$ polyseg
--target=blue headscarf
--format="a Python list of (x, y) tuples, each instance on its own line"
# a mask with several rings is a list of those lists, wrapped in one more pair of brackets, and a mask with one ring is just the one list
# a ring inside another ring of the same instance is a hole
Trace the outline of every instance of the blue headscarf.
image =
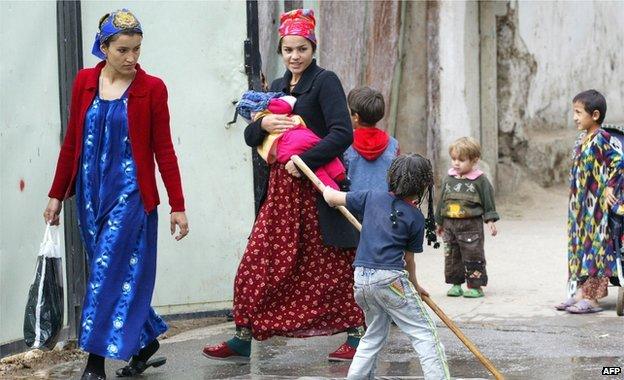
[(263, 110), (267, 109), (269, 101), (274, 98), (283, 97), (285, 94), (281, 92), (270, 92), (250, 91), (246, 91), (242, 96), (236, 106), (236, 109), (239, 115), (249, 120), (251, 119), (251, 113), (263, 111)]
[(111, 37), (116, 34), (125, 31), (135, 31), (139, 33), (142, 33), (141, 25), (137, 18), (127, 9), (121, 9), (104, 16), (105, 20), (100, 26), (99, 31), (96, 35), (92, 50), (92, 54), (103, 60), (107, 57), (105, 55), (101, 49), (101, 45)]

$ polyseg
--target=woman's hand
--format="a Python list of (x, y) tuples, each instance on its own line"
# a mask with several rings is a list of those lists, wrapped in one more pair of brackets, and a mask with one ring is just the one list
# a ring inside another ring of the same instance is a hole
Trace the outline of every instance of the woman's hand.
[(289, 117), (284, 115), (274, 114), (270, 114), (263, 117), (261, 123), (261, 128), (270, 133), (281, 133), (286, 131), (294, 126), (295, 122)]
[(174, 235), (176, 231), (176, 225), (179, 227), (180, 233), (174, 238), (178, 241), (185, 237), (188, 234), (189, 230), (187, 218), (184, 212), (172, 212), (170, 218), (170, 227), (171, 235)]
[(59, 225), (60, 223), (59, 215), (61, 211), (62, 207), (62, 202), (55, 198), (50, 198), (47, 206), (43, 214), (45, 223), (49, 223), (51, 225)]
[(301, 176), (301, 174), (295, 164), (292, 160), (290, 160), (286, 163), (285, 168), (291, 176), (298, 178), (302, 177)]

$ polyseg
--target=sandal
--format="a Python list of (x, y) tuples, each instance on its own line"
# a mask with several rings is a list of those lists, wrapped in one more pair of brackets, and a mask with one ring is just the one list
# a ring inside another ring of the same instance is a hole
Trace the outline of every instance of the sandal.
[(128, 365), (124, 367), (117, 370), (116, 373), (117, 377), (132, 377), (143, 373), (147, 368), (152, 367), (156, 368), (161, 366), (166, 363), (166, 357), (160, 357), (159, 358), (151, 359), (146, 362), (144, 362), (134, 358), (131, 359)]
[(560, 311), (564, 311), (569, 307), (574, 305), (577, 301), (572, 297), (571, 297), (566, 300), (555, 306), (555, 309)]
[(484, 297), (484, 293), (482, 289), (469, 288), (463, 293), (463, 297), (466, 298), (477, 298)]
[(566, 311), (572, 314), (586, 314), (595, 313), (603, 311), (604, 310), (600, 307), (596, 306), (596, 307), (592, 306), (587, 300), (583, 299), (582, 300), (567, 308)]

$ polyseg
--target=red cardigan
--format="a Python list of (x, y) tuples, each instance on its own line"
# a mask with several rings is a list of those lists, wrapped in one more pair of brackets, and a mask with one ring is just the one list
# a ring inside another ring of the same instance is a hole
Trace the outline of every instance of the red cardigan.
[[(168, 194), (171, 212), (184, 211), (184, 200), (180, 175), (177, 159), (171, 138), (169, 122), (170, 118), (167, 103), (167, 88), (161, 79), (149, 75), (136, 64), (137, 73), (128, 90), (128, 115), (129, 135), (133, 157), (136, 163), (138, 184), (145, 210), (149, 213), (160, 203), (155, 176), (155, 158)], [(59, 156), (54, 179), (48, 195), (52, 198), (63, 200), (75, 194), (75, 182), (81, 155), (85, 115), (96, 94), (99, 76), (105, 62), (100, 62), (96, 67), (80, 70), (73, 84), (71, 105), (67, 132)]]

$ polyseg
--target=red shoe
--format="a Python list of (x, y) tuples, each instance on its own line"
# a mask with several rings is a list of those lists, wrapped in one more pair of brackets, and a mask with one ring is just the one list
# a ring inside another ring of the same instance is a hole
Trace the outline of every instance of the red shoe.
[(203, 355), (209, 359), (225, 361), (237, 363), (249, 363), (250, 357), (241, 355), (229, 348), (225, 342), (223, 342), (218, 345), (214, 346), (210, 346), (206, 345), (203, 349)]
[(352, 361), (357, 349), (349, 345), (345, 342), (335, 351), (328, 355), (328, 360), (331, 362), (347, 362)]

